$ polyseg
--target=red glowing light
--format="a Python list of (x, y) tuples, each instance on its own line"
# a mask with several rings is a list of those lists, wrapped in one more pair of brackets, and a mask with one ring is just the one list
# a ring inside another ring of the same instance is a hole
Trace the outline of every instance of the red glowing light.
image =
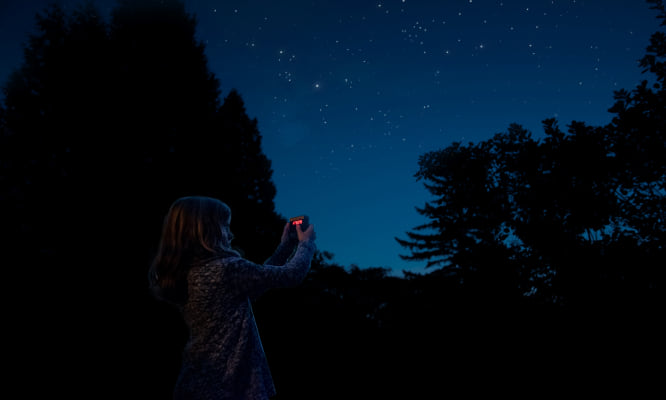
[(295, 220), (297, 221), (293, 221), (292, 224), (293, 225), (301, 225), (303, 222), (303, 220)]

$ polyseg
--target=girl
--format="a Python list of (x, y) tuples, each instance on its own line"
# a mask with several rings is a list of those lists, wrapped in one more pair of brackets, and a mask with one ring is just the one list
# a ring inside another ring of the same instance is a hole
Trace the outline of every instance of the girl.
[(192, 196), (178, 199), (172, 204), (164, 220), (159, 246), (150, 269), (149, 277), (153, 292), (158, 298), (177, 306), (189, 330), (189, 337), (184, 349), (181, 369), (174, 391), (174, 399), (252, 399), (256, 400), (267, 399), (275, 395), (275, 389), (252, 311), (251, 300), (270, 288), (294, 286), (302, 282), (308, 272), (316, 248), (314, 227), (310, 225), (304, 232), (296, 225), (297, 239), (290, 239), (288, 222), (284, 228), (281, 242), (273, 255), (262, 266), (248, 261), (230, 247), (232, 236), (230, 231), (231, 209), (221, 201), (210, 197)]

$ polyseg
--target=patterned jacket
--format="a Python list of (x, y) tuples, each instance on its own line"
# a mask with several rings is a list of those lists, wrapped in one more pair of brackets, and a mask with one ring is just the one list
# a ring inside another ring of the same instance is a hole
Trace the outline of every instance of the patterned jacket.
[(193, 266), (188, 273), (188, 300), (182, 309), (182, 316), (189, 330), (189, 337), (184, 349), (181, 369), (174, 392), (174, 399), (202, 400), (245, 399), (259, 400), (266, 399), (276, 394), (274, 385), (252, 310), (251, 299), (256, 298), (268, 289), (278, 287), (292, 287), (302, 282), (309, 270), (316, 247), (314, 241), (300, 242), (294, 252), (294, 245), (281, 244), (263, 266), (239, 257), (218, 258)]

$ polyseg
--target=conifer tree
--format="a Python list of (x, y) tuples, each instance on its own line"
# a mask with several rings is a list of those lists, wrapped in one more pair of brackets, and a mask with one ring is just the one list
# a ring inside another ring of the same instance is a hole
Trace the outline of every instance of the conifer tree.
[[(270, 161), (263, 152), (261, 139), (256, 118), (250, 119), (246, 112), (244, 103), (238, 91), (233, 89), (225, 98), (222, 106), (219, 111), (218, 118), (226, 146), (222, 158), (228, 169), (225, 175), (227, 181), (218, 182), (223, 185), (219, 196), (225, 198), (234, 212), (232, 219), (232, 230), (237, 238), (236, 245), (253, 257), (256, 262), (262, 262), (272, 254), (274, 244), (279, 242), (283, 225), (286, 221), (276, 213), (273, 199), (276, 194), (276, 188), (272, 180), (273, 172)], [(225, 189), (226, 185), (237, 189), (231, 192)]]
[[(264, 256), (275, 238), (273, 232), (283, 219), (275, 213), (273, 200), (275, 195), (269, 160), (263, 153), (257, 123), (248, 117), (239, 93), (233, 90), (222, 105), (219, 81), (208, 68), (203, 44), (196, 39), (196, 18), (186, 13), (182, 1), (121, 0), (113, 11), (110, 22), (105, 22), (90, 2), (68, 15), (56, 4), (37, 17), (37, 32), (30, 37), (23, 63), (4, 86), (6, 94), (3, 121), (7, 133), (3, 138), (3, 178), (10, 184), (3, 198), (26, 234), (23, 243), (31, 242), (30, 237), (61, 236), (47, 227), (77, 226), (82, 241), (90, 237), (89, 230), (97, 230), (88, 214), (109, 212), (120, 218), (136, 217), (142, 224), (125, 233), (138, 252), (155, 236), (166, 208), (176, 197), (189, 194), (205, 194), (230, 200), (248, 223), (256, 224), (251, 230), (243, 223), (238, 227), (261, 235), (255, 240), (246, 239), (248, 255)], [(70, 246), (44, 243), (44, 252), (62, 251)], [(83, 197), (94, 197), (95, 201), (76, 201)]]
[[(5, 99), (0, 111), (0, 206), (3, 214), (1, 229), (16, 282), (30, 282), (30, 292), (48, 298), (48, 310), (41, 324), (101, 333), (114, 339), (86, 336), (77, 348), (93, 347), (99, 360), (122, 356), (135, 361), (124, 373), (127, 386), (149, 384), (152, 375), (145, 374), (144, 364), (162, 360), (166, 368), (177, 360), (178, 350), (169, 355), (164, 345), (179, 340), (178, 325), (165, 328), (166, 334), (154, 331), (164, 325), (163, 311), (149, 299), (147, 270), (167, 207), (178, 197), (188, 195), (210, 195), (231, 203), (233, 213), (232, 228), (248, 258), (262, 263), (278, 242), (284, 219), (275, 212), (271, 165), (261, 148), (261, 138), (256, 121), (248, 118), (239, 93), (233, 90), (222, 104), (220, 83), (208, 67), (203, 44), (196, 37), (196, 19), (185, 11), (182, 0), (120, 0), (107, 23), (92, 3), (86, 3), (69, 14), (55, 4), (36, 16), (36, 29), (25, 46), (23, 62), (3, 85)], [(141, 357), (136, 359), (137, 346), (141, 346)], [(61, 342), (59, 348), (68, 348), (69, 342)]]

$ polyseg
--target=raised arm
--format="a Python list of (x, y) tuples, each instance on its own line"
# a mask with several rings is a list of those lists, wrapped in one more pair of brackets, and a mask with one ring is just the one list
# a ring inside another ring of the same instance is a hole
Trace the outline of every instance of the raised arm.
[(289, 287), (295, 286), (302, 282), (310, 269), (312, 259), (316, 250), (315, 242), (310, 240), (299, 242), (294, 254), (287, 263), (281, 266), (277, 266), (268, 264), (260, 265), (242, 258), (227, 259), (227, 266), (224, 273), (226, 281), (231, 284), (235, 291), (247, 295), (251, 298), (255, 298), (259, 296), (267, 290), (272, 288)]
[[(304, 233), (298, 226), (297, 229), (299, 242), (293, 255), (284, 265), (274, 265), (267, 263), (263, 265), (256, 264), (243, 258), (227, 259), (228, 265), (225, 269), (225, 279), (237, 290), (254, 299), (268, 289), (279, 287), (292, 287), (303, 281), (309, 269), (316, 250), (314, 226), (310, 225)], [(277, 254), (282, 250), (278, 248)]]
[(280, 244), (279, 244), (272, 256), (267, 259), (264, 263), (264, 265), (282, 266), (288, 261), (289, 257), (293, 254), (295, 249), (298, 244), (298, 239), (294, 238), (290, 238), (289, 231), (289, 222), (284, 226)]

